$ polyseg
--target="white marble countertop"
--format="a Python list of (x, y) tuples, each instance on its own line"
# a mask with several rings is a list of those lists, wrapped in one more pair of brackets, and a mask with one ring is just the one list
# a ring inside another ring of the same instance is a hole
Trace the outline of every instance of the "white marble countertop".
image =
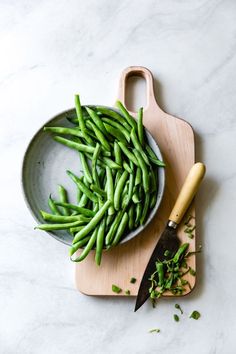
[[(1, 206), (0, 220), (0, 352), (4, 354), (44, 354), (77, 353), (116, 354), (124, 352), (133, 354), (166, 353), (236, 354), (235, 334), (236, 330), (235, 304), (236, 280), (235, 272), (236, 262), (236, 238), (232, 222), (235, 216), (236, 186), (236, 166), (235, 162), (236, 142), (236, 40), (235, 1), (204, 0), (128, 1), (103, 0), (97, 1), (56, 0), (46, 1), (0, 1), (0, 167)], [(73, 280), (73, 266), (68, 259), (66, 247), (45, 234), (33, 231), (35, 223), (25, 205), (22, 195), (20, 181), (22, 156), (31, 137), (44, 122), (56, 113), (73, 106), (73, 94), (79, 91), (85, 103), (97, 103), (111, 105), (116, 97), (118, 81), (121, 70), (130, 65), (144, 65), (152, 71), (156, 79), (156, 95), (159, 103), (163, 109), (190, 122), (196, 133), (196, 145), (197, 159), (205, 162), (207, 166), (207, 176), (197, 198), (198, 240), (203, 246), (204, 252), (198, 259), (198, 284), (192, 295), (178, 300), (185, 312), (179, 323), (173, 321), (175, 299), (164, 299), (154, 311), (147, 303), (138, 313), (133, 313), (134, 299), (98, 298), (84, 296), (75, 290)], [(202, 317), (197, 321), (188, 319), (188, 314), (195, 309), (201, 311)], [(161, 328), (161, 334), (151, 334), (147, 331), (155, 326)]]

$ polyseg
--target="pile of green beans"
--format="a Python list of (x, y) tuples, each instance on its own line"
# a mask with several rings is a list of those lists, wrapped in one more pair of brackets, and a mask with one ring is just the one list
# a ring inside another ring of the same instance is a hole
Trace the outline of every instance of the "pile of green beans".
[[(55, 141), (77, 151), (80, 158), (84, 174), (80, 176), (68, 169), (67, 174), (75, 184), (77, 191), (77, 203), (71, 204), (68, 200), (67, 193), (63, 186), (59, 186), (59, 200), (55, 200), (50, 196), (48, 202), (51, 214), (41, 211), (41, 215), (47, 223), (39, 225), (39, 229), (47, 231), (58, 230), (67, 230), (73, 238), (69, 253), (72, 261), (80, 262), (88, 255), (91, 249), (95, 249), (95, 261), (100, 266), (103, 249), (108, 249), (117, 245), (126, 234), (142, 225), (146, 222), (149, 213), (156, 204), (158, 190), (157, 169), (166, 166), (163, 162), (159, 160), (147, 142), (143, 125), (143, 108), (139, 109), (136, 122), (119, 100), (116, 105), (121, 113), (102, 106), (95, 106), (91, 107), (81, 106), (79, 95), (75, 95), (75, 112), (67, 117), (72, 127), (56, 127), (48, 126), (43, 129), (47, 132), (52, 133)], [(80, 247), (84, 249), (76, 259), (72, 257)]]

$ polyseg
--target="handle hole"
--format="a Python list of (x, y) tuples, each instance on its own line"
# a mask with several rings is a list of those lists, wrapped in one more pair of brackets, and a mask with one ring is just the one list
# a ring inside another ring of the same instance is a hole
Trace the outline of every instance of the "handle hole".
[(146, 81), (143, 77), (137, 76), (131, 76), (127, 78), (126, 87), (126, 97), (124, 98), (127, 109), (132, 112), (137, 112), (140, 107), (144, 107), (145, 108), (147, 104), (146, 93), (147, 92)]

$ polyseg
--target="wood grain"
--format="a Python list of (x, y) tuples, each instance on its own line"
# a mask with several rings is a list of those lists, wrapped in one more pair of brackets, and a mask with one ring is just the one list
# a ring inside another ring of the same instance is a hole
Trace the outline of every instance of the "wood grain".
[[(147, 94), (147, 106), (144, 111), (144, 125), (151, 133), (157, 142), (162, 152), (166, 165), (166, 184), (165, 191), (162, 203), (154, 219), (142, 233), (127, 243), (118, 246), (112, 250), (104, 252), (101, 267), (97, 267), (94, 261), (94, 252), (91, 252), (87, 258), (80, 264), (76, 264), (75, 273), (75, 280), (76, 288), (83, 293), (89, 295), (103, 295), (120, 296), (124, 295), (124, 291), (119, 294), (114, 294), (111, 289), (112, 284), (118, 285), (123, 289), (130, 289), (131, 295), (136, 296), (138, 289), (144, 270), (159, 237), (164, 228), (182, 185), (190, 169), (194, 163), (195, 159), (194, 136), (192, 127), (185, 121), (170, 115), (161, 110), (155, 100), (152, 74), (148, 69), (141, 67), (128, 67), (122, 72), (119, 85), (118, 99), (125, 103), (127, 78), (130, 76), (141, 76), (146, 80)], [(178, 229), (178, 234), (182, 242), (190, 242), (190, 248), (193, 252), (196, 246), (195, 237), (190, 240), (185, 232), (184, 234), (184, 219)], [(196, 267), (196, 260), (195, 255), (189, 258), (189, 264), (194, 270)], [(190, 282), (192, 289), (195, 284), (195, 277), (187, 274), (186, 279)], [(195, 216), (194, 200), (185, 217), (190, 214)], [(135, 277), (138, 281), (134, 284), (130, 284), (130, 277)], [(188, 289), (185, 294), (190, 293)], [(136, 115), (132, 111), (131, 114)]]

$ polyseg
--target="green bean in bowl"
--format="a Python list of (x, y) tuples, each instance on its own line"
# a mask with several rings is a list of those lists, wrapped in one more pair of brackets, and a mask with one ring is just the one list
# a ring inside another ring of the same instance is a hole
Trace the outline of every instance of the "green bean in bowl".
[[(66, 172), (68, 177), (74, 185), (76, 202), (70, 202), (69, 194), (61, 184), (58, 190), (58, 197), (49, 194), (48, 203), (50, 211), (39, 211), (45, 222), (36, 228), (47, 231), (64, 230), (70, 234), (73, 240), (69, 252), (71, 260), (77, 262), (84, 260), (91, 250), (95, 250), (95, 263), (100, 266), (103, 250), (112, 248), (125, 240), (127, 236), (131, 234), (135, 235), (143, 229), (150, 220), (150, 215), (157, 206), (157, 200), (162, 193), (159, 189), (158, 171), (165, 166), (164, 162), (158, 158), (149, 143), (151, 134), (143, 127), (143, 108), (138, 109), (137, 120), (133, 118), (121, 102), (117, 101), (117, 110), (102, 106), (81, 106), (79, 95), (75, 95), (75, 110), (70, 112), (67, 118), (70, 123), (70, 127), (48, 125), (44, 127), (45, 134), (51, 134), (54, 141), (78, 152), (83, 172), (68, 169)], [(82, 248), (81, 252), (78, 256), (76, 252)]]

